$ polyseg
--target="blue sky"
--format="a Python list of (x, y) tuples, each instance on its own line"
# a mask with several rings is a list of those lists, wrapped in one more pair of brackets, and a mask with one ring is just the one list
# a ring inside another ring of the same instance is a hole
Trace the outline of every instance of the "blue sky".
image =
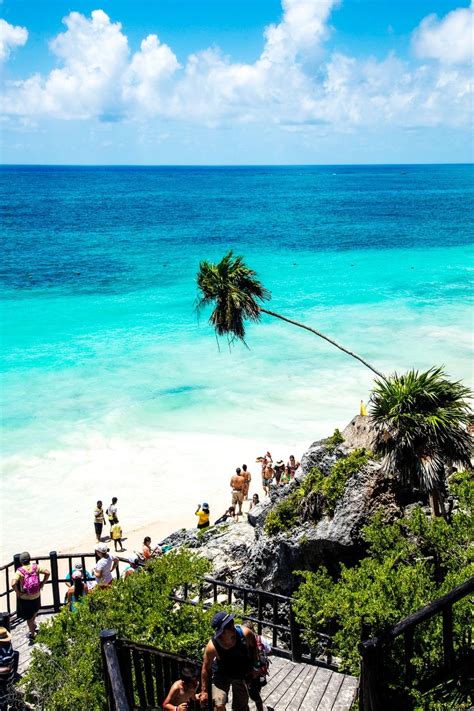
[(2, 163), (127, 164), (237, 164), (433, 162), (472, 162), (472, 5), (466, 0), (258, 0), (105, 0), (99, 3), (80, 0), (4, 0), (1, 5), (0, 42), (2, 109)]

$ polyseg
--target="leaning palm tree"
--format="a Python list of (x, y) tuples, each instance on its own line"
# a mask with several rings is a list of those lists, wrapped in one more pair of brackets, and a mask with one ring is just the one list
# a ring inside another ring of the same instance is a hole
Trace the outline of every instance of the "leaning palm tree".
[(270, 293), (257, 278), (256, 272), (247, 266), (242, 257), (233, 255), (233, 251), (229, 251), (220, 262), (216, 264), (205, 261), (201, 262), (197, 276), (199, 295), (197, 302), (198, 311), (212, 303), (214, 307), (209, 320), (218, 336), (227, 336), (230, 343), (236, 339), (241, 339), (245, 344), (245, 320), (259, 321), (262, 313), (272, 316), (313, 333), (362, 363), (384, 381), (386, 377), (361, 357), (347, 349), (331, 338), (311, 327), (264, 308), (261, 304), (271, 298)]
[(377, 381), (370, 402), (370, 415), (375, 428), (374, 452), (383, 456), (385, 470), (398, 476), (403, 486), (428, 492), (433, 516), (442, 514), (441, 495), (445, 478), (445, 464), (449, 461), (469, 467), (472, 453), (472, 441), (468, 429), (473, 415), (468, 401), (472, 394), (470, 390), (459, 382), (451, 382), (441, 368), (432, 368), (425, 372), (411, 370), (402, 375), (395, 374), (383, 381)]

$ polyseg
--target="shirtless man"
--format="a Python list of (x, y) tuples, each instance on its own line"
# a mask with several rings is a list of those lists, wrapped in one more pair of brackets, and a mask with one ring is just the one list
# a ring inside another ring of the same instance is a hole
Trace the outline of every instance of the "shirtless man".
[(248, 496), (250, 484), (252, 476), (250, 472), (247, 469), (247, 465), (243, 463), (242, 468), (242, 475), (245, 479), (245, 483), (243, 489), (244, 500), (248, 500)]
[(235, 474), (231, 477), (230, 484), (232, 491), (232, 506), (240, 508), (236, 511), (236, 515), (242, 515), (242, 505), (244, 498), (243, 492), (245, 481), (245, 477), (241, 473), (241, 469), (238, 467)]
[(164, 711), (187, 711), (189, 701), (197, 699), (196, 691), (199, 683), (199, 672), (190, 665), (185, 665), (181, 672), (179, 680), (173, 683), (167, 696), (163, 702), (162, 707)]
[(262, 472), (262, 487), (266, 495), (269, 493), (270, 487), (274, 477), (274, 470), (271, 462), (270, 461)]

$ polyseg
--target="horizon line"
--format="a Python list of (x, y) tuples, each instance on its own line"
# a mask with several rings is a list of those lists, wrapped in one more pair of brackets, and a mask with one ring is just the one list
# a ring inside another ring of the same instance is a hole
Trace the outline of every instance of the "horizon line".
[(104, 168), (123, 168), (127, 167), (138, 168), (256, 168), (260, 167), (265, 168), (274, 168), (297, 167), (301, 168), (320, 167), (348, 167), (357, 166), (362, 167), (385, 166), (401, 166), (456, 165), (469, 166), (474, 165), (474, 161), (462, 162), (430, 162), (425, 162), (395, 163), (393, 162), (357, 163), (174, 163), (81, 163), (0, 163), (0, 168), (21, 167), (73, 167), (78, 168), (82, 167), (87, 168), (99, 167)]

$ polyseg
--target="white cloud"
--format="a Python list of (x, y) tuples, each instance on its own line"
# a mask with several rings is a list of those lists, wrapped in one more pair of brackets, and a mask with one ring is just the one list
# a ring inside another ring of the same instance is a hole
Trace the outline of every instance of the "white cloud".
[[(67, 30), (52, 41), (50, 47), (62, 65), (45, 76), (37, 75), (8, 85), (4, 97), (5, 113), (34, 117), (45, 114), (63, 118), (140, 119), (153, 116), (208, 126), (256, 123), (266, 126), (279, 125), (286, 129), (327, 124), (344, 133), (357, 126), (467, 125), (471, 116), (471, 88), (469, 67), (445, 59), (442, 64), (405, 62), (390, 53), (383, 61), (352, 57), (336, 52), (329, 56), (324, 55), (324, 41), (328, 34), (328, 21), (338, 0), (283, 0), (283, 14), (280, 22), (265, 28), (261, 54), (254, 63), (234, 62), (217, 48), (210, 48), (191, 54), (182, 67), (172, 49), (153, 34), (143, 39), (139, 50), (132, 55), (119, 22), (112, 22), (102, 10), (95, 10), (89, 19), (74, 11), (64, 19)], [(416, 32), (416, 42), (427, 36), (427, 28), (461, 38), (466, 9), (455, 11), (439, 22), (426, 17)], [(456, 56), (464, 56), (465, 50), (458, 50)], [(455, 15), (454, 25), (450, 16)]]
[(3, 61), (7, 59), (10, 53), (11, 49), (17, 46), (22, 46), (27, 42), (28, 36), (28, 32), (26, 28), (19, 26), (14, 26), (10, 24), (3, 19), (0, 18), (0, 61)]
[(450, 65), (468, 63), (472, 64), (474, 52), (474, 2), (467, 8), (459, 8), (449, 13), (440, 20), (433, 14), (425, 17), (413, 34), (413, 45), (416, 55), (421, 58), (435, 59), (444, 64)]

